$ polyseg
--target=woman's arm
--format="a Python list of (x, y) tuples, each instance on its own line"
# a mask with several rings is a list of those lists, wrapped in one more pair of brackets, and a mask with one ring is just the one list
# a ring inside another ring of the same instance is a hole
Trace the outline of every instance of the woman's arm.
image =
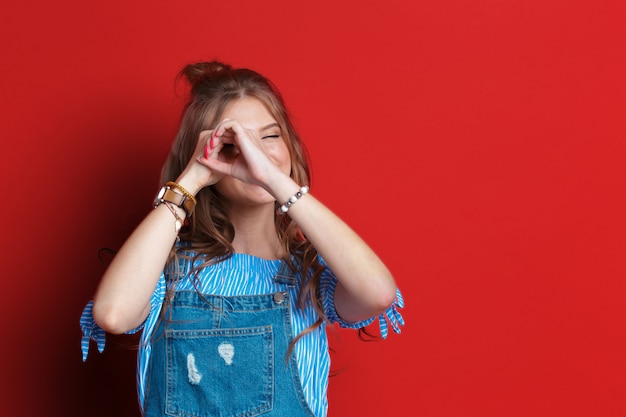
[[(396, 287), (393, 277), (381, 260), (361, 238), (345, 223), (330, 210), (310, 194), (306, 194), (290, 207), (287, 214), (293, 219), (335, 274), (338, 280), (335, 292), (335, 307), (342, 320), (355, 322), (367, 319), (382, 313), (392, 304), (396, 296)], [(281, 204), (289, 200), (304, 184), (297, 184), (268, 157), (265, 147), (254, 132), (247, 131), (235, 120), (225, 120), (216, 127), (216, 140), (220, 147), (212, 152), (219, 153), (222, 143), (233, 144), (240, 152), (239, 156), (232, 160), (221, 160), (214, 157), (199, 161), (214, 171), (237, 178), (245, 182), (259, 185), (266, 189)]]
[[(97, 324), (105, 330), (111, 333), (118, 334), (126, 332), (139, 326), (146, 318), (150, 310), (150, 298), (153, 293), (176, 238), (177, 234), (175, 225), (176, 219), (165, 204), (161, 204), (150, 212), (133, 232), (120, 249), (105, 272), (94, 296), (93, 317)], [(186, 213), (180, 208), (172, 206), (182, 219)]]
[[(119, 334), (134, 329), (144, 321), (150, 310), (150, 300), (177, 236), (176, 223), (177, 219), (166, 204), (161, 204), (148, 214), (121, 247), (103, 276), (94, 297), (93, 316), (97, 324), (108, 332)], [(193, 195), (205, 186), (215, 183), (222, 176), (211, 171), (197, 161), (197, 156), (202, 154), (213, 131), (203, 131), (200, 135), (195, 153), (185, 169), (176, 182)], [(179, 218), (184, 219), (186, 214), (182, 208), (170, 205), (176, 211)]]
[[(361, 321), (381, 314), (393, 303), (396, 297), (396, 284), (390, 272), (382, 261), (364, 241), (343, 221), (311, 194), (305, 194), (292, 205), (286, 214), (292, 218), (334, 273), (339, 281), (335, 289), (334, 302), (337, 313), (344, 320), (351, 322)], [(278, 178), (269, 186), (279, 202), (285, 202), (301, 188), (288, 177)]]

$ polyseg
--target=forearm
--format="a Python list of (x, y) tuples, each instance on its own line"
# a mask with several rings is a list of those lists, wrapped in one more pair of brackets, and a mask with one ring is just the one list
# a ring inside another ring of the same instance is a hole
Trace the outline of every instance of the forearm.
[[(149, 302), (176, 238), (177, 232), (175, 225), (176, 219), (165, 204), (161, 204), (149, 213), (122, 246), (103, 276), (94, 298), (94, 307), (93, 312), (95, 320), (104, 329), (113, 333), (122, 333), (132, 329), (141, 324), (147, 315), (150, 307)], [(180, 217), (184, 218), (184, 212), (179, 207), (174, 207)]]
[[(310, 242), (317, 250), (338, 278), (338, 285), (335, 292), (335, 306), (339, 315), (346, 321), (359, 321), (381, 313), (395, 300), (396, 284), (389, 270), (372, 249), (359, 237), (355, 231), (312, 195), (308, 193), (292, 204), (287, 213), (296, 223)], [(287, 201), (300, 187), (292, 181), (282, 181), (274, 183), (273, 191), (280, 203)]]

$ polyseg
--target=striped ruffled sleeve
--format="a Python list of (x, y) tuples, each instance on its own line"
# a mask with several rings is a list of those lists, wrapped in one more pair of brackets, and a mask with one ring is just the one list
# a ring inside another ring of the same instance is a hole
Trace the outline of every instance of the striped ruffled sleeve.
[(104, 349), (106, 340), (105, 335), (105, 331), (97, 325), (93, 318), (92, 310), (93, 308), (93, 301), (89, 301), (85, 308), (83, 310), (80, 320), (80, 326), (82, 331), (81, 346), (83, 362), (86, 361), (89, 352), (90, 340), (94, 340), (97, 344), (98, 351), (101, 353)]
[(357, 329), (368, 326), (378, 319), (381, 334), (382, 338), (387, 338), (389, 326), (396, 333), (401, 333), (401, 326), (404, 326), (404, 320), (398, 309), (404, 307), (404, 301), (400, 290), (396, 288), (396, 297), (392, 305), (383, 313), (376, 317), (357, 322), (348, 322), (340, 318), (336, 311), (334, 303), (334, 291), (337, 283), (337, 279), (330, 269), (327, 267), (321, 278), (320, 292), (326, 316), (331, 323), (337, 323), (340, 327)]
[[(93, 317), (93, 299), (87, 303), (80, 317), (80, 325), (82, 333), (81, 342), (81, 347), (83, 362), (87, 359), (91, 340), (95, 341), (99, 352), (102, 353), (104, 350), (106, 342), (106, 333), (95, 321)], [(161, 277), (150, 300), (151, 307), (151, 311), (158, 310), (163, 300), (165, 292), (165, 280)], [(125, 333), (128, 334), (135, 334), (143, 328), (145, 323), (142, 323), (140, 326)]]

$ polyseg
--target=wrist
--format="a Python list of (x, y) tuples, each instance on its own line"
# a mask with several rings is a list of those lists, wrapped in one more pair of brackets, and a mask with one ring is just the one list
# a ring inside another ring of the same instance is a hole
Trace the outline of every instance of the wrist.
[(287, 213), (293, 204), (294, 204), (305, 195), (309, 193), (309, 189), (308, 185), (303, 185), (290, 197), (281, 205), (277, 208), (277, 214), (283, 215)]
[(266, 183), (261, 185), (277, 200), (282, 203), (284, 199), (285, 200), (296, 193), (300, 187), (290, 176), (281, 171), (276, 175), (272, 176)]
[(166, 207), (171, 213), (175, 219), (174, 229), (176, 233), (176, 241), (181, 241), (178, 235), (182, 227), (185, 223), (184, 216), (186, 215), (186, 211), (179, 207), (171, 203), (166, 201), (161, 205)]
[[(173, 182), (181, 187), (187, 192), (191, 195), (195, 197), (197, 194), (203, 187), (196, 182), (185, 177), (181, 175)], [(181, 189), (176, 192), (182, 193)]]
[(158, 192), (154, 200), (154, 207), (156, 207), (163, 203), (170, 203), (184, 210), (186, 217), (190, 217), (193, 214), (197, 201), (194, 196), (178, 183), (170, 181), (165, 184)]

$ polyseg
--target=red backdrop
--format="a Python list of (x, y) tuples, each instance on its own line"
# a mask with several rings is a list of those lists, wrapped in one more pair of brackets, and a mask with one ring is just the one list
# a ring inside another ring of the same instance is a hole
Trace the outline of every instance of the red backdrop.
[(264, 72), (280, 86), (313, 157), (313, 192), (351, 224), (385, 259), (405, 294), (405, 329), (383, 342), (361, 343), (351, 331), (334, 336), (334, 368), (344, 370), (330, 382), (330, 416), (616, 416), (626, 416), (625, 199), (626, 11), (623, 1), (462, 0), (318, 1), (128, 1), (90, 2), (70, 0), (63, 2), (4, 2), (0, 8), (0, 41), (2, 60), (0, 129), (4, 199), (2, 205), (2, 279), (2, 414), (9, 416), (136, 416), (132, 340), (112, 337), (105, 353), (81, 362), (78, 319), (83, 306), (90, 299), (104, 268), (96, 256), (100, 247), (116, 248), (148, 210), (158, 186), (158, 173), (174, 133), (181, 104), (174, 94), (173, 78), (187, 62), (215, 58)]

